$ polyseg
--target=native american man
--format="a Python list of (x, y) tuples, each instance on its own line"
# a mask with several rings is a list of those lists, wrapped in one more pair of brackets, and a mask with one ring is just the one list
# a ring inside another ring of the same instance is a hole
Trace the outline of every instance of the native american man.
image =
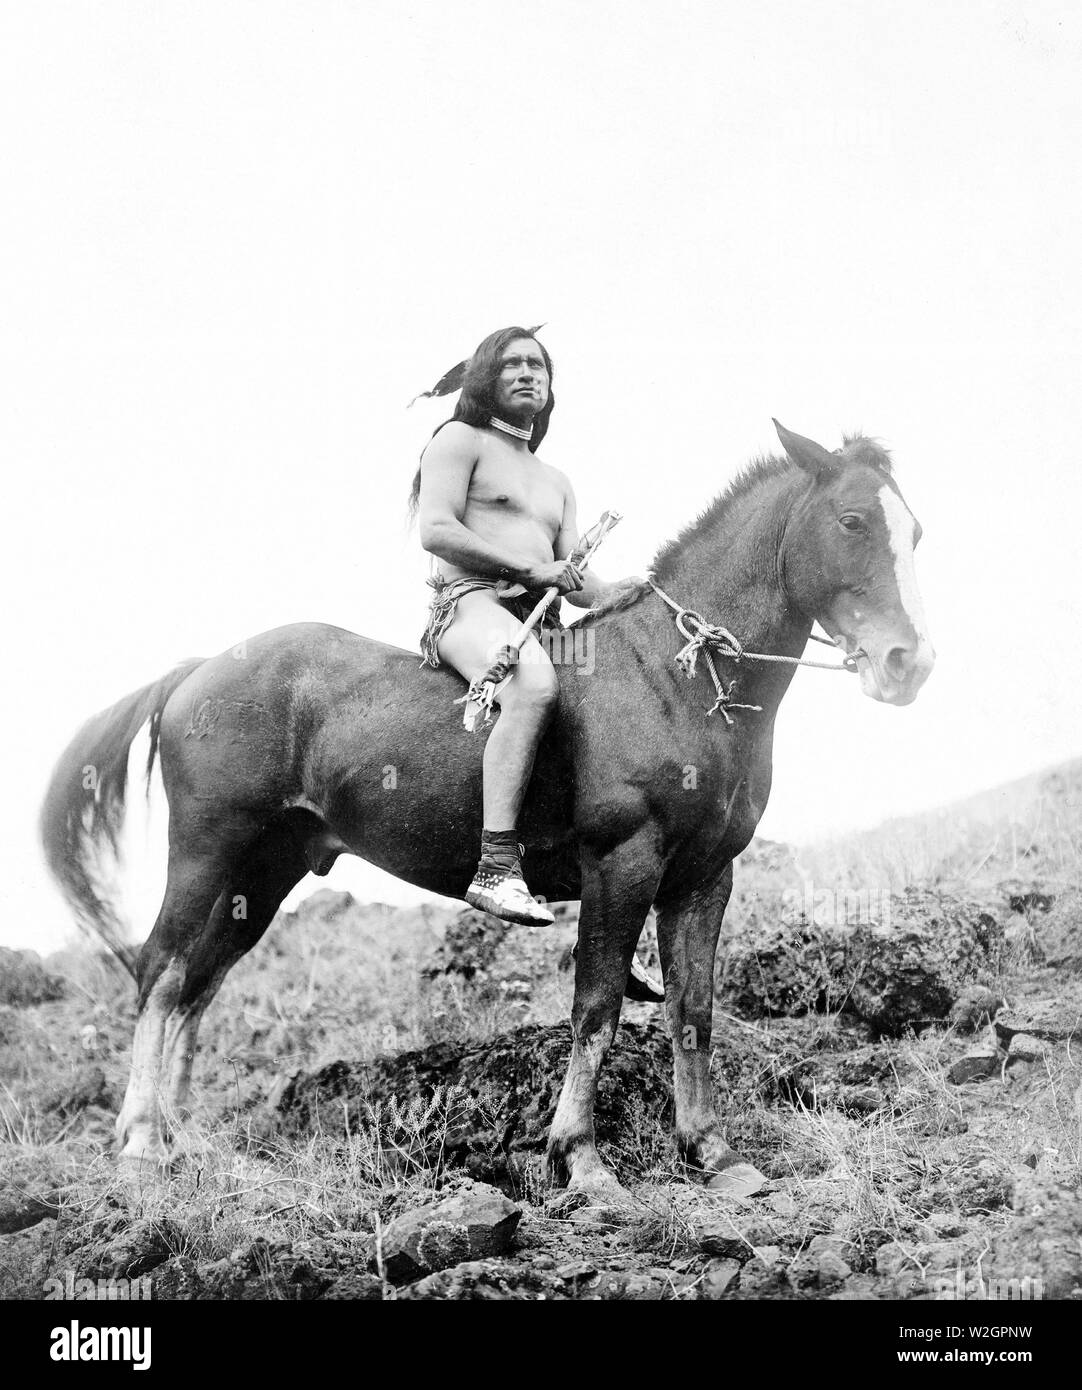
[[(428, 395), (445, 394), (461, 381), (461, 395), (453, 417), (438, 428), (422, 454), (410, 502), (418, 515), (421, 543), (439, 562), (439, 572), (429, 581), (436, 590), (422, 642), (424, 665), (448, 664), (472, 683), (488, 671), (499, 648), (511, 641), (542, 591), (553, 586), (572, 604), (589, 609), (618, 590), (570, 561), (578, 540), (574, 492), (566, 475), (536, 456), (553, 410), (552, 359), (533, 331), (515, 326), (490, 334), (468, 361), (446, 375)], [(517, 923), (550, 924), (553, 914), (531, 897), (523, 877), (516, 823), (542, 735), (554, 711), (558, 692), (556, 672), (542, 644), (531, 634), (510, 680), (499, 691), (500, 717), (487, 742), (484, 757), (484, 813), (480, 863), (465, 898), (473, 906)], [(544, 621), (558, 627), (556, 600)]]

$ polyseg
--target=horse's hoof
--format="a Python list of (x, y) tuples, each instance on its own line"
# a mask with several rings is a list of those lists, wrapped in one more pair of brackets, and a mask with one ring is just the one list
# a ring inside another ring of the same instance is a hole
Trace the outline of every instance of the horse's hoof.
[(706, 1190), (713, 1195), (746, 1198), (761, 1192), (768, 1183), (768, 1179), (751, 1164), (743, 1160), (738, 1160), (710, 1177), (706, 1184)]
[(595, 1167), (578, 1177), (572, 1176), (564, 1189), (551, 1192), (545, 1204), (547, 1211), (555, 1215), (567, 1215), (576, 1210), (588, 1207), (628, 1207), (637, 1205), (636, 1200), (630, 1192), (622, 1186), (613, 1173), (604, 1167)]
[(654, 979), (639, 962), (637, 958), (633, 956), (624, 992), (625, 998), (638, 1002), (663, 1003), (665, 997), (663, 985)]
[(124, 1144), (117, 1156), (118, 1166), (122, 1172), (134, 1177), (148, 1178), (154, 1176), (166, 1175), (170, 1171), (171, 1160), (169, 1151), (159, 1138), (143, 1139), (141, 1143), (139, 1137), (133, 1133)]
[(613, 1226), (626, 1223), (641, 1204), (613, 1178), (606, 1181), (589, 1181), (554, 1194), (545, 1203), (545, 1214), (577, 1224)]

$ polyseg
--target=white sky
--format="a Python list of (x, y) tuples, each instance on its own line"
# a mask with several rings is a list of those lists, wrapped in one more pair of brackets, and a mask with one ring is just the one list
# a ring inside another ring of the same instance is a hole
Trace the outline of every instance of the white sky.
[[(449, 402), (405, 403), (498, 325), (546, 320), (559, 400), (544, 455), (573, 476), (584, 523), (613, 506), (627, 518), (606, 542), (603, 575), (643, 571), (657, 544), (689, 519), (758, 450), (774, 448), (771, 417), (834, 448), (844, 430), (863, 427), (894, 449), (901, 487), (926, 530), (917, 564), (939, 665), (915, 706), (897, 711), (861, 698), (855, 681), (801, 671), (779, 716), (773, 798), (761, 832), (801, 839), (941, 802), (1080, 751), (1078, 383), (1082, 317), (1078, 169), (1082, 122), (1082, 13), (1066, 3), (738, 3), (465, 3), (20, 3), (0, 9), (0, 183), (5, 199), (0, 277), (0, 445), (6, 470), (3, 881), (2, 941), (50, 949), (66, 931), (66, 909), (46, 885), (35, 840), (36, 812), (53, 759), (81, 720), (191, 654), (210, 654), (266, 627), (314, 618), (415, 647), (426, 601), (424, 557), (403, 524), (405, 496), (419, 450)], [(354, 861), (330, 881), (367, 896), (406, 901), (402, 887)]]

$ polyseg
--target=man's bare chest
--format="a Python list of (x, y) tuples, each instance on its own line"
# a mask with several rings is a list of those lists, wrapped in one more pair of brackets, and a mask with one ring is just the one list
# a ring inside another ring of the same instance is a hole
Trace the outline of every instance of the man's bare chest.
[(563, 489), (547, 467), (530, 459), (482, 456), (475, 465), (467, 496), (467, 507), (482, 510), (493, 517), (503, 516), (537, 522), (556, 532), (562, 523), (564, 504)]

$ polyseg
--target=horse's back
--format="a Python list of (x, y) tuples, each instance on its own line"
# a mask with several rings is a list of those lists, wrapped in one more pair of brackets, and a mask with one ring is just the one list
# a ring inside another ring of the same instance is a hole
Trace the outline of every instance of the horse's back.
[(447, 685), (448, 672), (420, 671), (421, 655), (331, 624), (303, 622), (277, 627), (248, 638), (201, 663), (176, 690), (170, 700), (169, 719), (175, 724), (182, 711), (201, 701), (245, 701), (271, 708), (279, 704), (317, 697), (322, 685), (332, 697), (341, 688), (350, 689), (367, 680), (382, 679), (392, 672), (396, 680), (407, 680), (413, 672), (420, 687), (437, 675)]
[(411, 685), (421, 656), (332, 625), (311, 622), (286, 625), (252, 636), (199, 664), (175, 690), (163, 710), (160, 729), (162, 762), (168, 788), (170, 771), (182, 765), (188, 774), (198, 776), (200, 769), (231, 781), (234, 770), (238, 781), (258, 796), (271, 796), (270, 782), (292, 785), (298, 778), (307, 746), (340, 704), (352, 708), (358, 699), (391, 681), (400, 687)]

